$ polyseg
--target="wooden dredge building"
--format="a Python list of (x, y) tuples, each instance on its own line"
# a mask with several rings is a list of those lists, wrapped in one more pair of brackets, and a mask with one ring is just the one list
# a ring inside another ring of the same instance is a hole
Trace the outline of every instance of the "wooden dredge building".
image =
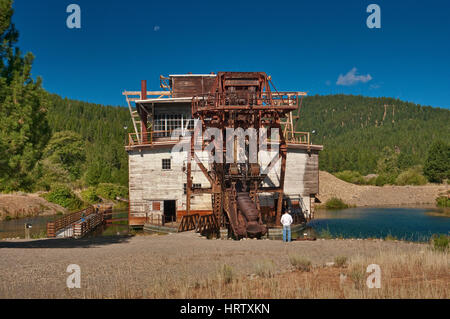
[[(220, 72), (216, 74), (187, 74), (160, 76), (160, 91), (147, 91), (146, 81), (141, 82), (141, 91), (124, 91), (132, 119), (134, 132), (129, 134), (129, 141), (126, 147), (129, 157), (129, 222), (131, 226), (142, 226), (147, 223), (163, 225), (169, 222), (177, 222), (182, 230), (186, 230), (202, 216), (208, 216), (210, 222), (218, 227), (227, 227), (238, 237), (263, 235), (269, 226), (278, 226), (281, 212), (288, 208), (298, 223), (313, 218), (315, 196), (318, 192), (318, 155), (323, 146), (311, 144), (309, 132), (296, 132), (294, 122), (300, 114), (301, 99), (307, 93), (299, 92), (279, 92), (275, 90), (270, 77), (262, 72)], [(257, 163), (250, 163), (249, 146), (250, 138), (248, 134), (244, 136), (243, 144), (238, 143), (239, 136), (232, 136), (232, 162), (217, 163), (211, 160), (221, 146), (226, 159), (226, 129), (256, 129), (258, 143), (265, 139), (269, 146), (265, 149), (257, 145)], [(207, 141), (200, 136), (211, 126), (224, 133), (223, 141), (215, 136)], [(174, 151), (174, 147), (185, 146), (195, 146), (200, 137), (200, 149), (188, 148)], [(259, 135), (263, 128), (267, 130), (267, 135)], [(216, 147), (213, 151), (206, 149), (211, 144)], [(278, 137), (270, 134), (277, 128)], [(244, 154), (239, 159), (237, 154)]]

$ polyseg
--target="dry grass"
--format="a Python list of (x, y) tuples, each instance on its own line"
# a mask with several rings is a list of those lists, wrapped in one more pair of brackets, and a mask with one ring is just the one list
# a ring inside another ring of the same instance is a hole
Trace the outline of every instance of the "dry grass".
[(340, 268), (345, 267), (347, 266), (347, 262), (348, 258), (345, 256), (337, 256), (336, 258), (335, 256), (334, 262), (335, 266)]
[(310, 263), (312, 262), (307, 259), (300, 256), (294, 255), (293, 256), (289, 256), (289, 260), (291, 265), (296, 269), (300, 271), (310, 272), (312, 264)]
[[(118, 290), (109, 297), (116, 298), (240, 298), (349, 298), (433, 298), (446, 299), (450, 297), (450, 289), (449, 256), (445, 253), (438, 253), (431, 250), (428, 250), (414, 254), (382, 253), (374, 258), (367, 258), (357, 257), (350, 261), (347, 268), (343, 270), (336, 267), (317, 266), (312, 268), (309, 261), (299, 257), (292, 258), (295, 268), (278, 274), (270, 262), (263, 262), (255, 265), (255, 274), (248, 276), (235, 277), (232, 268), (226, 265), (218, 271), (217, 276), (200, 281), (190, 283), (186, 281), (181, 282), (159, 281), (157, 285), (151, 288), (137, 291), (125, 285), (118, 285)], [(370, 274), (366, 272), (366, 267), (374, 262), (381, 267), (381, 288), (375, 288), (369, 289), (366, 285), (366, 278)], [(83, 296), (89, 298), (101, 298), (105, 296), (101, 293), (94, 293)]]
[[(300, 269), (273, 275), (273, 271), (267, 272), (266, 265), (263, 271), (258, 271), (256, 277), (242, 277), (232, 281), (227, 271), (219, 273), (218, 278), (211, 278), (194, 284), (162, 282), (154, 289), (138, 292), (128, 289), (119, 290), (114, 297), (123, 298), (247, 298), (440, 298), (444, 299), (449, 298), (450, 279), (448, 254), (437, 253), (430, 251), (426, 252), (412, 255), (381, 254), (374, 259), (356, 258), (349, 263), (349, 267), (343, 271), (337, 268), (329, 267), (317, 267), (305, 272), (305, 262), (296, 263), (296, 267), (301, 264)], [(382, 272), (381, 280), (382, 284), (380, 289), (368, 289), (365, 283), (367, 277), (366, 266), (372, 263), (376, 263), (380, 265)], [(343, 284), (340, 280), (342, 273), (345, 279)], [(92, 295), (87, 297), (101, 297)]]

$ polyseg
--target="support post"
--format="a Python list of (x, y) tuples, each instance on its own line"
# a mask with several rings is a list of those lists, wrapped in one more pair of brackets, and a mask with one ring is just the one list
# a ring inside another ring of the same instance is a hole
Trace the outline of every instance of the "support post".
[(30, 235), (31, 224), (26, 223), (24, 224), (25, 234), (25, 239), (29, 240), (31, 236)]
[(280, 185), (279, 198), (278, 198), (276, 214), (276, 225), (278, 226), (280, 225), (280, 221), (282, 209), (283, 201), (284, 190), (284, 186), (286, 167), (287, 145), (285, 139), (284, 134), (281, 133), (280, 139), (281, 141), (280, 146), (281, 160)]
[[(140, 114), (141, 120), (141, 140), (144, 144), (148, 141), (147, 130), (147, 113), (143, 107), (142, 105), (140, 106), (141, 110)], [(143, 100), (147, 99), (147, 81), (142, 79), (141, 84), (141, 100)]]
[(192, 163), (192, 155), (194, 143), (195, 134), (192, 134), (191, 137), (190, 144), (190, 148), (187, 152), (187, 173), (186, 194), (186, 215), (189, 216), (190, 214), (191, 191), (192, 187), (191, 167)]

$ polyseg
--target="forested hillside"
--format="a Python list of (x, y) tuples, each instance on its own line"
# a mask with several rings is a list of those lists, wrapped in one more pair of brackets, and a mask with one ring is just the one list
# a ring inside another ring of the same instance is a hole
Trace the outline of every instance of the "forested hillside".
[(303, 131), (316, 132), (312, 136), (313, 143), (325, 145), (324, 151), (320, 153), (320, 169), (332, 172), (347, 170), (357, 171), (362, 174), (377, 173), (377, 161), (384, 156), (383, 150), (388, 147), (399, 156), (403, 168), (416, 165), (423, 165), (427, 157), (428, 152), (432, 143), (439, 140), (450, 143), (450, 110), (422, 106), (390, 98), (373, 98), (360, 96), (340, 95), (316, 96), (305, 97), (302, 105), (300, 118), (296, 126), (297, 131)]
[(106, 106), (67, 99), (63, 99), (57, 95), (53, 94), (49, 96), (48, 121), (53, 133), (66, 131), (70, 131), (78, 133), (84, 141), (86, 154), (84, 175), (86, 180), (89, 185), (94, 185), (100, 182), (119, 183), (123, 185), (127, 185), (128, 179), (128, 160), (124, 147), (127, 137), (127, 130), (131, 128), (131, 121), (129, 112), (127, 108), (121, 107)]
[[(301, 110), (301, 116), (296, 125), (296, 130), (312, 132), (312, 143), (324, 145), (324, 150), (320, 155), (320, 169), (335, 173), (339, 177), (352, 182), (363, 183), (361, 175), (374, 174), (382, 175), (379, 179), (372, 182), (379, 185), (395, 183), (404, 184), (423, 184), (427, 180), (440, 182), (449, 175), (450, 110), (420, 106), (415, 104), (389, 98), (374, 98), (346, 95), (329, 95), (327, 96), (311, 96), (304, 99)], [(81, 176), (86, 185), (95, 185), (106, 182), (127, 185), (127, 158), (124, 149), (126, 134), (123, 126), (131, 127), (128, 109), (123, 107), (112, 107), (64, 99), (56, 95), (50, 95), (48, 119), (52, 132), (72, 131), (78, 133), (86, 144), (85, 172)], [(438, 156), (437, 164), (440, 176), (432, 179), (431, 174), (424, 174), (424, 169), (431, 147), (436, 143), (433, 153)], [(343, 171), (352, 171), (349, 177), (347, 172), (342, 175)]]

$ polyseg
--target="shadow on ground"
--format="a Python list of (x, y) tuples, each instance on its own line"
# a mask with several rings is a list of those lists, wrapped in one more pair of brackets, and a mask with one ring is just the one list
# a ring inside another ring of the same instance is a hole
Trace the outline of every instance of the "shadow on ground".
[(3, 248), (88, 248), (98, 246), (121, 243), (127, 242), (133, 236), (129, 235), (125, 235), (121, 236), (111, 236), (88, 238), (74, 239), (68, 238), (43, 239), (24, 241), (0, 241), (0, 249)]

